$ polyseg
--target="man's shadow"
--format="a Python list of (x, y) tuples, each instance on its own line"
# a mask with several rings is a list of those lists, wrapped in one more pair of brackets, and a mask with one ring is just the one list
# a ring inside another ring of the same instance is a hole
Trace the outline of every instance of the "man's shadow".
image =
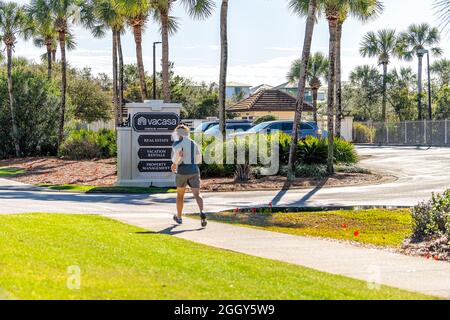
[(205, 228), (192, 229), (188, 230), (182, 230), (176, 231), (175, 229), (179, 226), (177, 225), (173, 225), (171, 226), (158, 232), (148, 231), (140, 232), (136, 232), (136, 234), (144, 234), (142, 235), (149, 234), (161, 234), (174, 236), (180, 234), (182, 234), (188, 232), (194, 232), (203, 231)]

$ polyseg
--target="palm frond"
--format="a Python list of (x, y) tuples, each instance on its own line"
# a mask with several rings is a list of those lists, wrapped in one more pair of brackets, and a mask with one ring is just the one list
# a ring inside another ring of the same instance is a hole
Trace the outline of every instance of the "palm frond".
[(195, 19), (204, 19), (212, 15), (213, 11), (215, 7), (215, 2), (212, 0), (181, 0), (181, 2), (185, 7), (185, 8), (190, 16)]
[[(296, 15), (303, 17), (307, 17), (309, 9), (309, 5), (310, 1), (308, 0), (288, 0), (288, 8)], [(325, 2), (323, 1), (317, 1), (318, 7), (316, 21), (320, 17), (324, 10), (324, 6)]]
[[(180, 27), (179, 18), (174, 16), (170, 16), (169, 14), (168, 19), (168, 27), (169, 35), (173, 35), (178, 31)], [(162, 32), (161, 23), (160, 11), (158, 10), (154, 10), (153, 15), (153, 20), (158, 23), (160, 32)]]
[(437, 14), (439, 21), (440, 19), (440, 25), (443, 31), (444, 30), (450, 31), (450, 0), (435, 0), (435, 3), (434, 8), (436, 11), (436, 16)]

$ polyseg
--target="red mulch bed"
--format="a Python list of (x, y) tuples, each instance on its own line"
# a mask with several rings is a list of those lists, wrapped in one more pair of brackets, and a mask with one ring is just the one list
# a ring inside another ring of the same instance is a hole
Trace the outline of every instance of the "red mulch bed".
[(450, 261), (450, 239), (444, 236), (437, 238), (429, 238), (419, 242), (413, 241), (411, 238), (405, 241), (402, 246), (402, 253), (414, 256), (418, 256), (441, 261)]
[(331, 187), (355, 185), (374, 184), (389, 180), (390, 178), (375, 174), (343, 173), (336, 173), (336, 174), (326, 179), (302, 178), (297, 179), (291, 183), (288, 182), (286, 177), (280, 176), (269, 176), (258, 179), (252, 179), (246, 183), (236, 183), (233, 178), (208, 179), (202, 180), (202, 189), (206, 191), (239, 191), (262, 190), (297, 189), (314, 187), (318, 186), (327, 187)]
[[(59, 185), (72, 184), (81, 185), (104, 186), (110, 186), (115, 184), (117, 175), (116, 160), (112, 159), (77, 161), (66, 160), (54, 157), (48, 158), (28, 158), (22, 159), (0, 160), (0, 167), (11, 167), (25, 169), (26, 173), (8, 178), (13, 180), (29, 184), (38, 185), (42, 184)], [(286, 177), (278, 176), (263, 177), (259, 179), (253, 179), (246, 183), (237, 183), (231, 178), (220, 178), (204, 179), (202, 182), (202, 190), (214, 192), (235, 191), (258, 190), (268, 190), (294, 188), (306, 188), (318, 186), (341, 186), (371, 184), (379, 183), (391, 179), (375, 174), (338, 173), (333, 176), (324, 180), (319, 180), (311, 178), (300, 178), (288, 185)]]
[(52, 157), (50, 158), (34, 158), (3, 160), (0, 161), (0, 167), (11, 167), (25, 169), (26, 173), (9, 178), (20, 182), (36, 185), (43, 184), (60, 185), (69, 184), (83, 185), (106, 186), (115, 185), (117, 172), (115, 159), (104, 159), (96, 161), (70, 161)]

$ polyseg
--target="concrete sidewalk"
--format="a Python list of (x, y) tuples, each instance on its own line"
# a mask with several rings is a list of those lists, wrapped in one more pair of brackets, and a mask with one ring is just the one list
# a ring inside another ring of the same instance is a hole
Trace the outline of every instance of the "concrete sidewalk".
[(27, 191), (42, 191), (46, 189), (27, 184), (15, 181), (2, 178), (0, 178), (0, 190), (6, 190)]
[(369, 249), (334, 241), (302, 237), (247, 228), (218, 223), (210, 222), (206, 229), (201, 229), (199, 220), (185, 218), (183, 226), (175, 226), (171, 221), (171, 215), (165, 214), (154, 215), (132, 214), (111, 214), (106, 216), (148, 230), (170, 235), (211, 246), (260, 257), (278, 260), (334, 274), (350, 277), (368, 282), (368, 288), (373, 288), (373, 282), (394, 287), (450, 299), (450, 263), (411, 257), (379, 249)]

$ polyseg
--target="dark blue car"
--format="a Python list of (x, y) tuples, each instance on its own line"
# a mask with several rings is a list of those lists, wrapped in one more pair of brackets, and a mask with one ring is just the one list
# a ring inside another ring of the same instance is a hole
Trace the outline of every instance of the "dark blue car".
[[(236, 136), (253, 134), (262, 133), (272, 133), (277, 131), (281, 131), (289, 135), (293, 134), (292, 133), (293, 127), (293, 121), (273, 121), (269, 122), (265, 122), (257, 125), (253, 127), (247, 131), (242, 133), (237, 133)], [(315, 122), (302, 122), (301, 125), (299, 137), (300, 139), (304, 139), (310, 136), (318, 138), (326, 138), (329, 134), (325, 131), (321, 130)]]

